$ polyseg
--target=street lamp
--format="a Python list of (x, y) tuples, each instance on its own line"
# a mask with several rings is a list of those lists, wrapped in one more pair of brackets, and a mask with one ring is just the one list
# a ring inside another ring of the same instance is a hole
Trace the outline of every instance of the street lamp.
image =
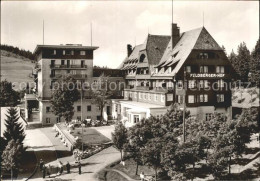
[(186, 132), (185, 127), (185, 119), (186, 107), (186, 103), (185, 99), (186, 95), (186, 83), (185, 85), (186, 79), (186, 71), (184, 68), (184, 72), (183, 85), (183, 138), (184, 144), (186, 140), (186, 136), (185, 133), (186, 135), (185, 130)]
[(83, 151), (83, 146), (84, 148), (83, 139), (83, 124), (84, 126), (83, 121), (83, 111), (82, 113), (83, 106), (83, 102), (82, 104), (83, 100), (83, 87), (82, 82), (83, 82), (81, 79), (81, 120), (82, 134), (82, 153)]

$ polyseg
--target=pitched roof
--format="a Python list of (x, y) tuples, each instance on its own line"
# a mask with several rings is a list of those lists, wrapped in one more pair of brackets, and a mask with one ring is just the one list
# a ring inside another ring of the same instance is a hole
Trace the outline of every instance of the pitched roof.
[(222, 49), (217, 43), (214, 39), (204, 27), (203, 27), (201, 32), (195, 45), (193, 49), (206, 50), (222, 50)]
[[(201, 31), (204, 28), (199, 28), (192, 30), (182, 33), (180, 39), (173, 49), (172, 50), (172, 46), (171, 39), (158, 66), (163, 66), (167, 64), (173, 64), (177, 62), (179, 62), (178, 63), (175, 68), (172, 72), (171, 74), (172, 76), (176, 74), (181, 66), (185, 61), (192, 50), (199, 36)], [(160, 75), (164, 76), (163, 74)]]
[[(171, 73), (167, 73), (167, 75), (174, 76), (179, 70), (186, 60), (193, 49), (208, 50), (222, 50), (215, 40), (212, 37), (204, 27), (199, 28), (195, 29), (182, 33), (180, 39), (173, 49), (172, 50), (171, 41), (169, 43), (160, 62), (157, 66), (157, 67), (170, 66), (176, 63), (178, 64), (176, 66)], [(153, 76), (165, 76), (165, 74), (157, 74)]]
[(146, 47), (149, 64), (152, 65), (158, 64), (162, 57), (164, 53), (165, 49), (171, 38), (170, 36), (154, 35), (148, 35), (148, 37)]

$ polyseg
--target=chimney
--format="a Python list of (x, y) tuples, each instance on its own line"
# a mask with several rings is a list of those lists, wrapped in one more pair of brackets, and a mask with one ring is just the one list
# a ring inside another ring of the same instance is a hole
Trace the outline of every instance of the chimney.
[(127, 57), (129, 57), (131, 55), (132, 51), (132, 45), (128, 44), (127, 45)]
[(172, 30), (171, 34), (172, 42), (172, 49), (173, 49), (179, 40), (180, 36), (180, 30), (178, 26), (177, 28), (177, 24), (173, 23), (172, 24)]

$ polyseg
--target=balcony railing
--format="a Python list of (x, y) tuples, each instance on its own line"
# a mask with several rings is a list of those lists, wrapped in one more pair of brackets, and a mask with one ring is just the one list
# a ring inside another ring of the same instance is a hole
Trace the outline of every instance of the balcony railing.
[(87, 65), (64, 65), (50, 64), (50, 68), (55, 69), (83, 69), (87, 68)]
[(69, 75), (70, 76), (75, 79), (86, 79), (87, 77), (87, 75), (83, 74), (70, 74), (62, 75), (60, 74), (56, 75), (50, 74), (50, 77), (54, 79), (59, 79), (64, 78)]

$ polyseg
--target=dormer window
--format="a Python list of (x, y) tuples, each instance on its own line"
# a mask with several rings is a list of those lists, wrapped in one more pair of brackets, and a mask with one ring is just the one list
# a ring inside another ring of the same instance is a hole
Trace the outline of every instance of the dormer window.
[(187, 73), (191, 73), (191, 66), (186, 66), (186, 71)]
[(155, 72), (157, 75), (158, 71), (158, 68), (155, 68)]
[(172, 69), (170, 66), (168, 69), (168, 73), (171, 73)]
[(161, 69), (161, 73), (163, 74), (165, 70), (165, 68), (163, 66)]
[(179, 51), (177, 52), (173, 55), (173, 59), (174, 58), (178, 55)]
[(146, 56), (143, 54), (140, 56), (140, 58), (139, 62), (141, 63), (145, 61), (144, 60)]

